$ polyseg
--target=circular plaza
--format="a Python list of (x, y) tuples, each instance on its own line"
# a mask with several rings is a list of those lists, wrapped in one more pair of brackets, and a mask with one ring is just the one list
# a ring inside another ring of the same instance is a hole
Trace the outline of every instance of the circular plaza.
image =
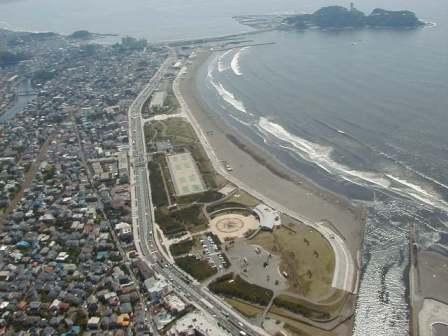
[(258, 220), (252, 215), (245, 216), (240, 214), (232, 213), (230, 214), (226, 214), (218, 215), (211, 220), (210, 224), (210, 228), (212, 232), (218, 236), (221, 241), (225, 241), (227, 239), (231, 239), (244, 237), (247, 232), (251, 230), (256, 230), (259, 224)]

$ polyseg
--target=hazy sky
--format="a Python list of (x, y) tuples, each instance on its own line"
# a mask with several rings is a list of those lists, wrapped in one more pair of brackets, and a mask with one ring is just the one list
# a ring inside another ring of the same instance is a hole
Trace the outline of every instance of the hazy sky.
[[(133, 0), (129, 1), (117, 0), (0, 0), (0, 27), (14, 30), (35, 31), (52, 31), (62, 33), (70, 33), (76, 30), (85, 29), (100, 33), (114, 33), (147, 38), (152, 41), (191, 38), (221, 35), (240, 32), (249, 29), (238, 25), (231, 17), (235, 15), (248, 14), (256, 14), (310, 12), (328, 4), (337, 4), (349, 7), (350, 0)], [(415, 10), (425, 19), (435, 13), (437, 14), (436, 1), (408, 0), (359, 0), (354, 3), (359, 9), (368, 12), (377, 7), (389, 9), (406, 9)]]

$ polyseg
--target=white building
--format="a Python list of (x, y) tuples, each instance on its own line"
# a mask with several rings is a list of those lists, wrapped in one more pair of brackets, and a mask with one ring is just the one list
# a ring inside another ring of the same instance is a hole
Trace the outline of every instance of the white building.
[(163, 300), (167, 309), (172, 313), (176, 314), (180, 313), (186, 309), (186, 305), (177, 295), (173, 294), (168, 294), (170, 295), (165, 296)]
[(151, 302), (158, 302), (164, 295), (168, 294), (169, 290), (169, 285), (166, 281), (165, 279), (155, 279), (154, 277), (150, 277), (144, 281), (145, 288), (146, 288), (150, 296)]
[(274, 226), (281, 225), (281, 221), (280, 214), (279, 212), (263, 204), (258, 204), (253, 210), (254, 212), (257, 216), (259, 220), (260, 226), (263, 229), (269, 230), (273, 230)]
[(209, 336), (231, 336), (227, 331), (220, 327), (216, 321), (203, 313), (199, 311), (195, 311), (190, 313), (179, 319), (167, 333), (168, 336), (172, 336), (197, 335), (198, 332), (200, 335)]

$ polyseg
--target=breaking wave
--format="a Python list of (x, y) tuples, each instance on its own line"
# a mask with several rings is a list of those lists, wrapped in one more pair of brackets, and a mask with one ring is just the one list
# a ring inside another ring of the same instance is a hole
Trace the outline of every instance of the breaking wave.
[(242, 101), (238, 100), (232, 93), (225, 89), (221, 83), (216, 83), (214, 79), (212, 78), (210, 82), (215, 89), (222, 98), (225, 101), (237, 110), (243, 113), (247, 114), (247, 111)]
[(244, 52), (250, 48), (251, 47), (243, 47), (235, 54), (231, 62), (231, 67), (234, 74), (238, 76), (242, 76), (243, 74), (241, 70), (240, 64), (240, 60), (241, 56)]
[(401, 195), (421, 202), (434, 207), (442, 209), (448, 209), (448, 204), (437, 195), (429, 192), (421, 187), (410, 182), (389, 174), (385, 174), (372, 172), (354, 170), (337, 162), (331, 158), (332, 148), (327, 146), (320, 145), (299, 137), (290, 133), (282, 126), (270, 121), (266, 117), (261, 117), (258, 123), (257, 128), (260, 132), (267, 136), (273, 137), (279, 140), (284, 144), (280, 147), (291, 150), (297, 154), (302, 158), (317, 165), (326, 171), (339, 176), (344, 179), (353, 183), (361, 185), (372, 185), (386, 190), (395, 192)]
[(218, 70), (220, 73), (228, 70), (229, 69), (229, 65), (225, 63), (225, 58), (231, 51), (232, 53), (232, 49), (230, 49), (222, 54), (222, 55), (218, 57)]
[(214, 60), (210, 62), (207, 69), (207, 77), (211, 80), (213, 80), (213, 72), (216, 65), (218, 61), (218, 56), (216, 56), (212, 59)]
[(224, 55), (219, 56), (215, 56), (213, 60), (209, 63), (207, 76), (211, 84), (224, 101), (230, 105), (237, 110), (243, 113), (248, 114), (248, 113), (242, 101), (239, 100), (219, 82), (216, 81), (212, 73), (216, 70), (218, 63), (218, 72), (219, 70), (219, 64), (220, 60)]

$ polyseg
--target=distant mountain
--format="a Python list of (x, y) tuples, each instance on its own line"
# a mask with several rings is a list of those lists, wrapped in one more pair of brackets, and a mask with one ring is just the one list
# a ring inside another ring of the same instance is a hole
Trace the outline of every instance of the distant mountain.
[(311, 14), (297, 15), (291, 16), (286, 18), (283, 23), (289, 26), (301, 29), (305, 29), (314, 26), (322, 28), (342, 28), (357, 27), (388, 28), (415, 28), (426, 24), (417, 18), (416, 14), (410, 11), (390, 11), (382, 9), (376, 9), (368, 16), (358, 10), (352, 5), (350, 9), (339, 6), (332, 6), (324, 7)]

